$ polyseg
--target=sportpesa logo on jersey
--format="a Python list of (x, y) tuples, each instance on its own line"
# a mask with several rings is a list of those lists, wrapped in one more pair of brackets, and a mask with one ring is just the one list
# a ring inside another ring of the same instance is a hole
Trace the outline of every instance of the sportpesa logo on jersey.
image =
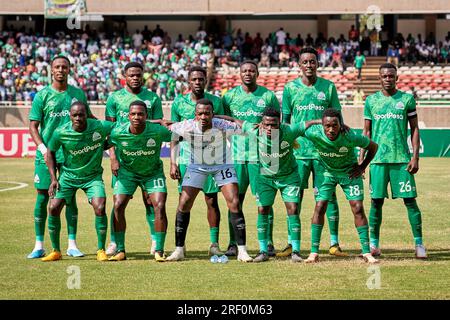
[(341, 153), (347, 153), (348, 151), (348, 149), (344, 146), (340, 148), (339, 151)]
[(344, 155), (338, 154), (333, 152), (327, 153), (329, 152), (324, 152), (318, 151), (321, 156), (332, 158), (339, 157), (344, 157)]
[(70, 115), (70, 111), (68, 110), (64, 110), (60, 112), (50, 112), (49, 117), (53, 118), (54, 117), (63, 117), (68, 116)]
[(119, 116), (123, 118), (126, 117), (128, 117), (129, 113), (130, 112), (119, 111)]
[(249, 110), (245, 112), (241, 111), (237, 111), (233, 110), (233, 115), (236, 117), (247, 116), (251, 116), (262, 117), (262, 112), (257, 112), (253, 110)]
[(299, 105), (294, 107), (299, 111), (308, 110), (316, 110), (321, 111), (325, 110), (325, 107), (323, 106), (318, 106), (313, 103), (309, 103), (311, 104), (303, 106)]
[(74, 156), (83, 154), (88, 152), (93, 151), (102, 146), (102, 144), (100, 143), (98, 143), (92, 146), (86, 146), (81, 149), (77, 150), (69, 150), (70, 154)]
[(405, 117), (401, 114), (395, 114), (391, 112), (384, 114), (375, 114), (374, 117), (375, 120), (386, 119), (394, 119), (403, 120), (404, 118)]
[(155, 150), (146, 151), (142, 150), (132, 151), (128, 151), (124, 149), (122, 151), (125, 155), (130, 156), (147, 156), (155, 154)]

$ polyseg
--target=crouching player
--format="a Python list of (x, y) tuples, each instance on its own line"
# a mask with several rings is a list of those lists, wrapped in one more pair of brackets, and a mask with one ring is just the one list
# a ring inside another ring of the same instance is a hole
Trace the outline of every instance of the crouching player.
[[(364, 193), (362, 174), (375, 155), (378, 145), (365, 136), (357, 133), (351, 129), (344, 130), (340, 111), (333, 109), (326, 109), (321, 120), (315, 120), (302, 123), (301, 134), (310, 140), (319, 152), (320, 160), (325, 168), (324, 179), (317, 191), (316, 204), (312, 218), (311, 233), (311, 252), (305, 263), (319, 262), (318, 253), (322, 230), (324, 223), (324, 217), (328, 203), (331, 199), (337, 185), (341, 186), (349, 203), (354, 216), (354, 222), (359, 236), (364, 260), (369, 263), (375, 263), (379, 262), (370, 254), (368, 224), (363, 205)], [(355, 152), (356, 146), (367, 150), (366, 156), (362, 163), (358, 164)]]
[[(56, 129), (49, 143), (48, 165), (51, 178), (51, 184), (49, 188), (49, 195), (52, 199), (49, 208), (48, 227), (53, 250), (48, 256), (44, 257), (41, 261), (56, 261), (62, 259), (60, 244), (60, 236), (61, 224), (60, 215), (64, 206), (74, 200), (77, 189), (82, 189), (87, 195), (89, 202), (93, 207), (95, 215), (95, 226), (97, 234), (97, 261), (104, 261), (108, 260), (105, 250), (105, 245), (107, 229), (107, 218), (105, 210), (106, 197), (104, 183), (102, 177), (103, 169), (101, 165), (105, 140), (111, 131), (113, 123), (91, 119), (87, 119), (87, 106), (81, 102), (76, 102), (71, 105), (70, 112), (71, 121)], [(56, 163), (55, 152), (61, 147), (65, 158), (58, 181), (56, 177)]]

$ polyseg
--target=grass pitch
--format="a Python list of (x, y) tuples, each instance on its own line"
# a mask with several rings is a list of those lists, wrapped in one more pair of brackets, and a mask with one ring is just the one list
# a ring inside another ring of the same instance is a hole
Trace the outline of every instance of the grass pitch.
[[(140, 192), (136, 193), (127, 210), (127, 231), (126, 235), (127, 261), (99, 263), (95, 260), (96, 242), (93, 212), (83, 192), (78, 192), (79, 221), (77, 241), (80, 249), (87, 255), (83, 258), (71, 258), (64, 255), (63, 260), (51, 264), (25, 258), (34, 246), (33, 211), (36, 191), (33, 186), (33, 159), (0, 159), (0, 299), (258, 299), (450, 299), (450, 219), (449, 214), (450, 158), (425, 158), (420, 161), (421, 168), (416, 178), (419, 192), (418, 203), (423, 215), (424, 241), (430, 258), (426, 261), (414, 260), (413, 240), (406, 211), (401, 200), (386, 200), (384, 208), (381, 241), (383, 255), (378, 269), (371, 269), (358, 258), (360, 247), (351, 212), (342, 192), (338, 190), (340, 210), (340, 239), (342, 248), (351, 255), (347, 259), (328, 256), (329, 236), (327, 223), (323, 231), (320, 256), (322, 262), (315, 265), (293, 264), (288, 260), (274, 259), (262, 264), (241, 264), (233, 258), (226, 264), (213, 264), (208, 260), (209, 232), (203, 197), (200, 193), (192, 212), (186, 243), (188, 252), (186, 261), (173, 263), (156, 263), (149, 254), (150, 245), (149, 234)], [(302, 227), (302, 256), (306, 258), (310, 247), (310, 220), (314, 202), (310, 188), (305, 193), (301, 215)], [(256, 218), (257, 212), (254, 200), (248, 192), (244, 209), (247, 225), (247, 245), (252, 254), (257, 254)], [(174, 223), (177, 200), (176, 183), (168, 178), (168, 232), (165, 251), (174, 250)], [(275, 205), (274, 241), (277, 249), (284, 247), (287, 237), (284, 205), (278, 195)], [(228, 240), (227, 212), (224, 200), (220, 197), (221, 218), (220, 243), (222, 249), (226, 249)], [(112, 195), (110, 181), (109, 160), (104, 160), (104, 177), (108, 192), (107, 213), (111, 210)], [(79, 270), (81, 288), (69, 289), (74, 270)], [(67, 234), (64, 216), (62, 219), (62, 251), (67, 248)], [(7, 191), (1, 190), (16, 187), (18, 183), (27, 183), (28, 187)], [(366, 215), (370, 208), (366, 178)], [(45, 246), (48, 254), (51, 248), (48, 235), (46, 233)], [(165, 172), (168, 173), (168, 161), (165, 160)]]

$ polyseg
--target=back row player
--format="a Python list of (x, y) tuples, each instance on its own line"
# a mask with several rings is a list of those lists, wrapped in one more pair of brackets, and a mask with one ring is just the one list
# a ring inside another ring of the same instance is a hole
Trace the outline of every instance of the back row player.
[[(38, 146), (36, 154), (35, 163), (34, 183), (37, 190), (37, 196), (34, 211), (34, 221), (36, 241), (34, 249), (27, 257), (31, 259), (40, 258), (46, 255), (43, 244), (47, 214), (47, 205), (49, 201), (48, 191), (51, 181), (50, 174), (46, 162), (48, 155), (47, 149), (51, 136), (58, 127), (70, 122), (70, 107), (73, 102), (79, 101), (86, 104), (87, 100), (83, 91), (68, 84), (68, 77), (70, 70), (70, 63), (69, 59), (63, 56), (58, 56), (52, 59), (51, 65), (52, 83), (37, 93), (33, 101), (31, 111), (29, 115), (30, 124), (29, 129), (34, 142)], [(67, 255), (77, 257), (83, 256), (76, 244), (76, 238), (78, 210), (75, 201), (71, 201), (66, 208), (66, 217), (69, 241)], [(56, 156), (57, 167), (60, 168), (64, 161), (62, 152), (60, 149)], [(87, 108), (87, 115), (92, 117), (91, 111)]]

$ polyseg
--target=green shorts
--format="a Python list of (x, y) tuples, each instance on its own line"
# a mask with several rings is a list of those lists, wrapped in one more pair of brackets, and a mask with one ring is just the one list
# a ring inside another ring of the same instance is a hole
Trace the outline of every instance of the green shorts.
[(89, 202), (91, 202), (92, 198), (106, 198), (105, 187), (101, 174), (93, 179), (87, 182), (79, 183), (74, 182), (72, 179), (68, 179), (63, 175), (59, 178), (60, 189), (56, 193), (55, 198), (60, 199), (64, 199), (67, 203), (71, 203), (71, 201), (74, 197), (78, 189), (82, 189), (86, 194), (88, 198)]
[[(207, 179), (203, 187), (203, 192), (206, 194), (217, 193), (219, 192), (219, 188), (216, 183), (212, 175), (207, 178)], [(179, 164), (179, 167), (181, 179), (179, 181), (178, 187), (178, 191), (180, 194), (182, 190), (182, 186), (183, 178), (186, 172), (187, 166), (187, 164)]]
[(167, 189), (166, 184), (164, 173), (159, 173), (151, 177), (147, 178), (141, 178), (133, 177), (132, 175), (124, 174), (119, 170), (119, 175), (113, 189), (113, 195), (122, 194), (132, 196), (135, 192), (138, 186), (142, 189), (142, 191), (148, 194), (156, 193), (160, 192), (163, 193), (167, 193)]
[(331, 176), (328, 174), (323, 175), (323, 180), (321, 184), (316, 186), (317, 190), (316, 201), (322, 201), (327, 200), (329, 201), (333, 199), (333, 195), (336, 191), (336, 186), (340, 185), (343, 190), (347, 200), (358, 200), (362, 201), (364, 198), (364, 186), (362, 177), (351, 179), (347, 177), (339, 177)]
[(371, 198), (377, 199), (384, 198), (388, 198), (387, 184), (390, 183), (392, 198), (413, 198), (417, 197), (417, 193), (414, 175), (407, 171), (407, 163), (401, 163), (397, 164), (370, 164), (370, 190)]
[(49, 171), (47, 166), (45, 163), (36, 161), (35, 163), (34, 180), (34, 185), (36, 189), (41, 190), (48, 190), (50, 186), (51, 182), (51, 179)]
[(273, 179), (265, 177), (259, 175), (256, 180), (256, 195), (257, 205), (260, 207), (268, 206), (272, 206), (274, 202), (277, 192), (277, 190), (280, 190), (282, 198), (284, 202), (289, 202), (298, 203), (300, 195), (300, 178), (297, 171), (287, 176), (282, 179)]
[(325, 169), (321, 163), (319, 159), (296, 159), (298, 167), (298, 172), (301, 180), (300, 185), (301, 190), (308, 189), (309, 182), (309, 178), (312, 173), (313, 176), (313, 187), (321, 184), (324, 178), (323, 176)]
[(251, 191), (254, 196), (256, 192), (256, 182), (259, 175), (259, 163), (235, 163), (234, 166), (237, 175), (239, 191), (239, 194), (245, 194), (250, 184)]

